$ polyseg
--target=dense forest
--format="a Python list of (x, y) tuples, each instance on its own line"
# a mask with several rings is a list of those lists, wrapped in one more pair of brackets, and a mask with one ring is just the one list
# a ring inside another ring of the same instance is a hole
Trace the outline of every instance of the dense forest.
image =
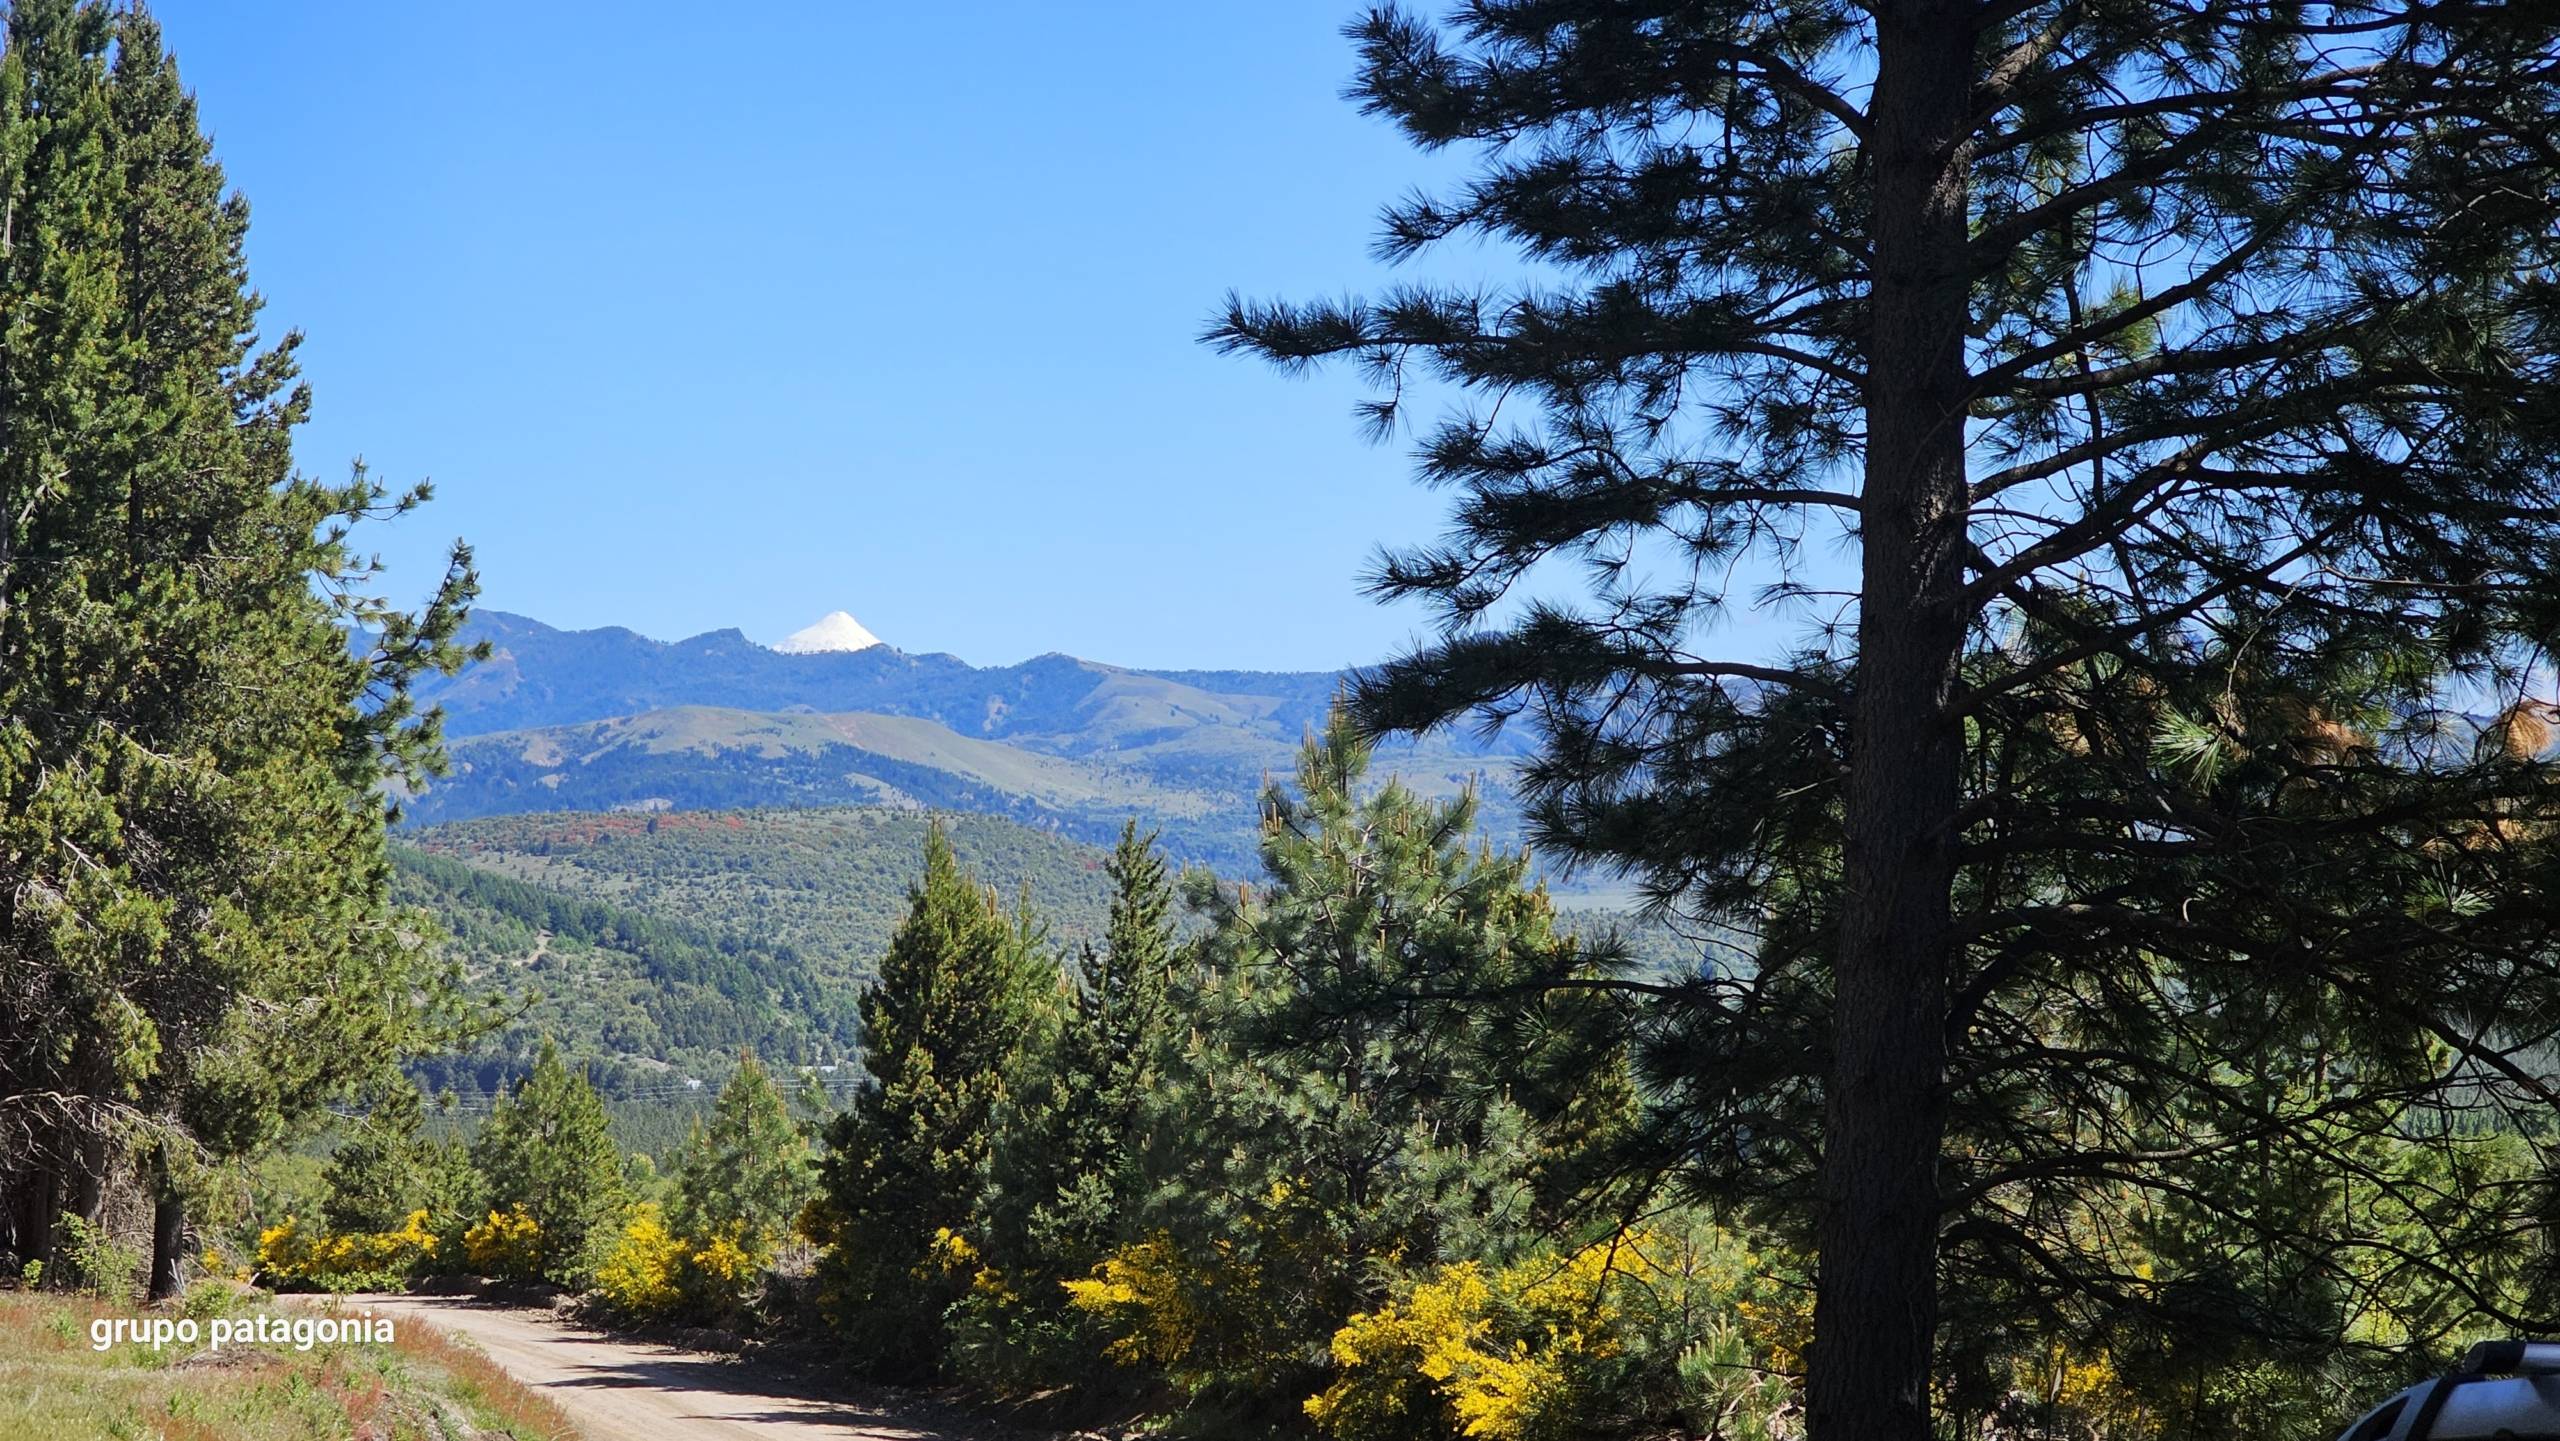
[[(799, 950), (830, 980), (848, 982), (869, 972), (895, 923), (932, 815), (907, 808), (837, 807), (811, 810), (674, 811), (652, 814), (544, 814), (483, 819), (402, 832), (402, 848), (560, 892)], [(956, 850), (1009, 897), (1021, 892), (1072, 941), (1096, 934), (1107, 893), (1101, 850), (996, 818), (962, 814), (942, 820)]]
[(450, 1089), (472, 1106), (526, 1070), (539, 1037), (561, 1037), (582, 1058), (606, 1059), (619, 1091), (663, 1079), (673, 1064), (697, 1075), (746, 1049), (794, 1065), (826, 1064), (848, 1052), (857, 1031), (846, 986), (824, 978), (793, 946), (745, 940), (678, 919), (550, 890), (424, 852), (396, 851), (395, 899), (436, 919), (474, 997), (510, 1021), (506, 1029), (460, 1054), (420, 1058), (410, 1068), (433, 1090)]
[[(395, 901), (432, 922), (473, 1003), (503, 1022), (462, 1049), (413, 1059), (406, 1069), (431, 1094), (450, 1092), (458, 1115), (482, 1115), (494, 1094), (525, 1075), (544, 1040), (554, 1041), (604, 1094), (626, 1145), (682, 1125), (656, 1113), (690, 1115), (745, 1050), (778, 1067), (814, 1067), (840, 1088), (858, 1071), (855, 989), (872, 979), (918, 873), (925, 835), (938, 828), (963, 866), (1005, 897), (1027, 901), (1051, 944), (1070, 951), (1102, 936), (1109, 903), (1108, 852), (991, 817), (870, 808), (597, 815), (566, 813), (487, 819), (405, 831), (393, 848)], [(1656, 920), (1582, 906), (1558, 906), (1559, 924), (1654, 971), (1670, 971), (1710, 949)]]
[[(671, 881), (712, 874), (736, 823), (871, 825), (915, 844), (895, 922), (869, 955), (858, 994), (859, 1080), (847, 1091), (814, 1072), (741, 1061), (644, 1157), (614, 1121), (616, 1079), (540, 1040), (478, 1126), (456, 1131), (418, 1090), (389, 1094), (349, 1127), (306, 1210), (260, 1234), (251, 1263), (278, 1285), (349, 1288), (459, 1271), (543, 1279), (585, 1290), (600, 1313), (629, 1322), (690, 1321), (840, 1337), (863, 1372), (898, 1379), (958, 1378), (991, 1392), (1067, 1390), (1080, 1405), (1152, 1409), (1225, 1435), (1319, 1425), (1338, 1434), (1538, 1436), (1595, 1416), (1615, 1426), (1773, 1427), (1790, 1411), (1785, 1357), (1802, 1344), (1804, 1277), (1779, 1248), (1649, 1193), (1620, 1163), (1643, 1130), (1636, 1057), (1606, 990), (1558, 991), (1557, 982), (1628, 976), (1676, 987), (1709, 977), (1578, 941), (1517, 856), (1487, 849), (1465, 801), (1433, 802), (1370, 775), (1367, 749), (1341, 720), (1263, 800), (1263, 866), (1243, 885), (1200, 870), (1180, 877), (1134, 824), (1095, 863), (1101, 908), (1072, 938), (1039, 909), (1032, 886), (989, 887), (952, 838), (965, 827), (986, 862), (1012, 860), (995, 820), (919, 823), (900, 813), (711, 818), (650, 874)], [(421, 854), (405, 874), (508, 919), (456, 932), (456, 944), (513, 950), (541, 929), (717, 983), (721, 949), (708, 933)], [(487, 861), (557, 858), (601, 869), (597, 849), (652, 841), (645, 822), (561, 816), (444, 830), (438, 839)]]

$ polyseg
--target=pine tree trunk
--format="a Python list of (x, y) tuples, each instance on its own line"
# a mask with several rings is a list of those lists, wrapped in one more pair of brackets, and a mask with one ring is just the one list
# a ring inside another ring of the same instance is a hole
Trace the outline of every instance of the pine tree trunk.
[(184, 1290), (184, 1262), (185, 1212), (183, 1199), (175, 1185), (164, 1150), (158, 1154), (153, 1169), (154, 1206), (152, 1251), (149, 1271), (148, 1294), (153, 1302), (177, 1298)]
[(19, 1262), (38, 1262), (49, 1272), (55, 1271), (55, 1232), (60, 1203), (60, 1183), (56, 1168), (39, 1160), (24, 1173), (16, 1246)]
[(1947, 713), (1968, 622), (1961, 603), (1965, 546), (1966, 196), (1951, 155), (1965, 122), (1973, 65), (1971, 28), (1944, 4), (1885, 6), (1871, 112), (1875, 199), (1859, 646), (1846, 809), (1845, 876), (1821, 1185), (1819, 1277), (1807, 1418), (1814, 1441), (1930, 1441), (1929, 1391), (1937, 1305), (1938, 1168), (1944, 1132), (1945, 1014), (1963, 731)]
[(79, 1167), (72, 1211), (90, 1223), (97, 1224), (103, 1220), (110, 1155), (106, 1137), (93, 1131), (83, 1136), (79, 1145)]

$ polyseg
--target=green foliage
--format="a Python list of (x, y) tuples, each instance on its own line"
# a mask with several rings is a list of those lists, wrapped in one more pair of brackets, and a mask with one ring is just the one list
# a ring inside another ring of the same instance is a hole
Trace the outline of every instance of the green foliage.
[(707, 1121), (698, 1124), (675, 1159), (673, 1222), (682, 1234), (697, 1237), (731, 1236), (761, 1265), (784, 1240), (814, 1192), (813, 1163), (808, 1142), (769, 1076), (751, 1055), (742, 1057), (737, 1071), (721, 1091)]
[(909, 910), (881, 960), (878, 979), (862, 992), (864, 1084), (827, 1132), (820, 1193), (805, 1222), (809, 1238), (827, 1247), (820, 1273), (825, 1300), (848, 1332), (858, 1363), (893, 1377), (930, 1373), (940, 1362), (942, 1313), (962, 1289), (937, 1242), (973, 1226), (989, 1166), (997, 1108), (1044, 1003), (1061, 985), (1061, 974), (1026, 912), (1008, 919), (991, 893), (966, 876), (939, 826), (925, 835), (923, 876), (909, 893)]
[[(435, 917), (470, 995), (514, 1018), (467, 1049), (418, 1059), (408, 1068), (426, 1090), (455, 1092), (462, 1116), (485, 1110), (488, 1096), (523, 1075), (546, 1034), (589, 1068), (625, 1148), (670, 1156), (711, 1099), (687, 1081), (717, 1083), (742, 1048), (777, 1064), (832, 1066), (820, 1079), (840, 1096), (849, 1088), (858, 1022), (851, 1000), (891, 937), (901, 897), (916, 876), (927, 819), (908, 810), (842, 808), (780, 812), (517, 816), (411, 830), (393, 850), (397, 898)], [(1070, 955), (1104, 942), (1112, 911), (1111, 854), (990, 817), (955, 816), (944, 821), (960, 861), (1007, 897), (1023, 893)], [(1618, 936), (1631, 957), (1657, 970), (1674, 967), (1699, 945), (1634, 917), (1587, 909), (1558, 915), (1587, 938)]]
[(62, 1250), (63, 1280), (74, 1288), (118, 1306), (130, 1306), (140, 1295), (145, 1258), (133, 1247), (117, 1241), (104, 1226), (74, 1213), (64, 1213), (60, 1219), (65, 1242)]
[(327, 1191), (321, 1214), (333, 1232), (378, 1233), (399, 1230), (413, 1213), (424, 1212), (431, 1230), (458, 1238), (461, 1227), (478, 1216), (482, 1205), (481, 1183), (466, 1147), (457, 1139), (423, 1134), (424, 1101), (414, 1087), (403, 1084), (389, 1087), (366, 1116), (330, 1156), (322, 1178)]
[[(2017, 1375), (2134, 1364), (2153, 1340), (2294, 1383), (2175, 1387), (2184, 1434), (2326, 1434), (2343, 1399), (2321, 1389), (2439, 1360), (2470, 1326), (2548, 1318), (2510, 1257), (2549, 1221), (2546, 1106), (2560, 1013), (2549, 642), (2560, 621), (2559, 25), (2550, 7), (2256, 6), (2084, 0), (1962, 6), (1486, 0), (1431, 13), (1380, 5), (1354, 22), (1359, 102), (1457, 166), (1386, 212), (1383, 248), (1400, 257), (1488, 242), (1530, 262), (1521, 286), (1418, 280), (1375, 300), (1229, 304), (1211, 339), (1293, 370), (1336, 359), (1375, 378), (1382, 429), (1437, 380), (1455, 402), (1417, 441), (1419, 479), (1454, 496), (1446, 538), (1384, 558), (1375, 591), (1433, 608), (1432, 639), (1360, 677), (1352, 702), (1365, 728), (1403, 735), (1498, 719), (1534, 742), (1520, 776), (1530, 832), (1547, 855), (1629, 875), (1660, 905), (1744, 942), (1647, 990), (1633, 1026), (1658, 1105), (1650, 1168), (1790, 1234), (1822, 1268), (1807, 1424), (1816, 1441), (1916, 1441), (2001, 1424)], [(1730, 608), (1756, 603), (1797, 627), (1774, 644), (1715, 645)], [(2101, 1405), (2057, 1425), (2135, 1426)]]
[[(1589, 977), (1587, 956), (1556, 930), (1544, 895), (1524, 887), (1525, 861), (1477, 849), (1466, 802), (1428, 803), (1392, 783), (1366, 789), (1367, 750), (1340, 719), (1302, 752), (1295, 794), (1275, 786), (1264, 803), (1265, 887), (1244, 894), (1195, 876), (1190, 899), (1211, 921), (1176, 1006), (1191, 1024), (1156, 1136), (1177, 1155), (1145, 1212), (1150, 1234), (1116, 1254), (1119, 1287), (1188, 1318), (1121, 1337), (1120, 1355), (1150, 1359), (1187, 1393), (1252, 1406), (1319, 1390), (1328, 1340), (1354, 1314), (1379, 1304), (1398, 1274), (1461, 1258), (1496, 1256), (1531, 1232), (1577, 1170), (1565, 1160), (1611, 1142), (1629, 1121), (1608, 1005), (1529, 983)], [(1572, 1101), (1613, 1090), (1619, 1099), (1591, 1110)], [(1130, 1320), (1083, 1291), (1082, 1309)]]
[(1091, 1326), (1065, 1306), (1062, 1285), (1105, 1260), (1117, 1245), (1136, 1239), (1140, 1211), (1168, 1158), (1155, 1133), (1158, 1092), (1173, 1071), (1177, 1017), (1170, 992), (1180, 956), (1172, 922), (1173, 886), (1154, 841), (1129, 822), (1104, 868), (1114, 887), (1102, 941), (1083, 945), (1069, 987), (1051, 997), (1050, 1014), (1019, 1066), (1024, 1081), (997, 1115), (984, 1229), (983, 1277), (951, 1313), (955, 1369), (984, 1385), (1015, 1386), (1089, 1372), (1102, 1347)]
[(360, 469), (334, 486), (295, 474), (290, 442), (310, 403), (295, 374), (295, 336), (261, 350), (243, 256), (247, 206), (231, 196), (148, 11), (76, 0), (11, 5), (0, 71), (0, 173), (8, 242), (0, 247), (0, 1101), (0, 1165), (18, 1181), (20, 1247), (42, 1256), (53, 1211), (122, 1150), (145, 1158), (166, 1207), (209, 1159), (239, 1158), (278, 1141), (347, 1089), (444, 1034), (444, 979), (415, 926), (393, 923), (378, 785), (416, 780), (437, 763), (439, 730), (410, 697), (417, 676), (461, 662), (455, 634), (476, 584), (461, 548), (423, 610), (409, 615), (382, 603), (349, 527), (423, 501), (424, 488), (394, 495)]
[(602, 1101), (583, 1075), (571, 1071), (555, 1047), (546, 1044), (529, 1076), (511, 1095), (504, 1095), (473, 1145), (471, 1157), (484, 1178), (490, 1205), (520, 1214), (538, 1229), (537, 1268), (544, 1276), (567, 1285), (584, 1280), (594, 1263), (592, 1249), (621, 1207), (621, 1161), (609, 1135)]

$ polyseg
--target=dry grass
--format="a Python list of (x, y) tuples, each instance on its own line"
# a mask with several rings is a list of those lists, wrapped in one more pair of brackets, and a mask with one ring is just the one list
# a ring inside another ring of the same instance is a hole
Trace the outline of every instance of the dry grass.
[(454, 1441), (458, 1438), (576, 1441), (580, 1434), (557, 1408), (504, 1375), (482, 1354), (421, 1325), (402, 1320), (393, 1345), (336, 1344), (301, 1351), (245, 1346), (152, 1349), (120, 1343), (101, 1353), (89, 1344), (90, 1322), (133, 1314), (103, 1302), (77, 1297), (0, 1292), (0, 1437), (40, 1437), (55, 1441)]
[(511, 1429), (512, 1434), (533, 1441), (579, 1441), (581, 1434), (557, 1404), (511, 1377), (476, 1346), (455, 1340), (429, 1324), (403, 1319), (398, 1326), (394, 1348), (443, 1373), (460, 1393), (474, 1400)]

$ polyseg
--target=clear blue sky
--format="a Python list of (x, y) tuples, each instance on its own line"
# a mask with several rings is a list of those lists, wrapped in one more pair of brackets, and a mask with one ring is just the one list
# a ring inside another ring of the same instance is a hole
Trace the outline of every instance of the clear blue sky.
[[(1404, 444), (1360, 439), (1352, 376), (1290, 379), (1195, 342), (1225, 289), (1300, 297), (1372, 288), (1385, 273), (1367, 254), (1379, 205), (1453, 164), (1420, 156), (1339, 97), (1351, 68), (1346, 3), (794, 4), (741, 11), (702, 5), (160, 0), (156, 6), (232, 180), (252, 204), (251, 262), (271, 333), (298, 326), (318, 409), (298, 448), (305, 470), (334, 475), (359, 454), (389, 480), (434, 479), (436, 503), (373, 537), (403, 594), (423, 593), (442, 545), (460, 534), (478, 547), (487, 604), (574, 628), (617, 623), (666, 639), (732, 625), (766, 641), (840, 606), (895, 644), (996, 664), (1055, 649), (1128, 664), (1313, 668), (1374, 659), (1419, 631), (1426, 617), (1365, 601), (1355, 581), (1374, 545), (1432, 536), (1445, 502), (1408, 481)], [(1428, 265), (1460, 280), (1509, 269), (1500, 253), (1461, 250)]]

